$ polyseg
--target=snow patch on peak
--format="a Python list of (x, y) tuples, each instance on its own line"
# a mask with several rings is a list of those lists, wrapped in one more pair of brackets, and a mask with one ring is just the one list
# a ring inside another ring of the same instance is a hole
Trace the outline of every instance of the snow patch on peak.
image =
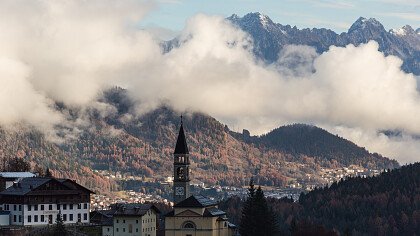
[(391, 29), (391, 33), (398, 36), (404, 36), (408, 33), (403, 29), (405, 28), (401, 28), (397, 29)]
[(259, 13), (259, 17), (262, 24), (265, 25), (268, 23), (268, 17), (266, 15), (260, 14)]
[(416, 32), (410, 25), (406, 25), (398, 29), (394, 29), (390, 30), (390, 34), (391, 33), (397, 36), (403, 36), (415, 34)]

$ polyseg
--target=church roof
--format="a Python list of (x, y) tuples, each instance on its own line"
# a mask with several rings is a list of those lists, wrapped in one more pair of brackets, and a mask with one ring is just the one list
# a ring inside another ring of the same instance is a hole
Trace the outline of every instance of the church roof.
[(183, 124), (181, 120), (181, 125), (178, 136), (175, 149), (174, 154), (189, 154), (189, 152), (187, 144), (183, 127)]
[(226, 214), (225, 212), (221, 210), (216, 207), (209, 207), (211, 208), (206, 208), (203, 215), (206, 216), (225, 216)]
[(187, 208), (189, 207), (194, 208), (200, 208), (212, 206), (216, 206), (217, 204), (217, 202), (201, 195), (193, 195), (182, 201), (174, 205), (174, 207), (178, 207)]

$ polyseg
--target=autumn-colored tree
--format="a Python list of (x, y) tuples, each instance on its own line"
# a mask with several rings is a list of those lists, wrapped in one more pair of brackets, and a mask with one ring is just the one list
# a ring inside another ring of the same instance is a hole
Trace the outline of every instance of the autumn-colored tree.
[(30, 171), (30, 166), (29, 162), (26, 161), (22, 158), (14, 157), (9, 161), (8, 166), (7, 166), (5, 171), (14, 172), (25, 172)]

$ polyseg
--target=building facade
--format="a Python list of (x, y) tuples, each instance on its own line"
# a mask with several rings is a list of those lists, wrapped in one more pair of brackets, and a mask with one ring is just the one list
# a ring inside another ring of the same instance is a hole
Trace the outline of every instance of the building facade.
[(94, 222), (102, 225), (102, 236), (156, 236), (158, 216), (160, 212), (153, 204), (117, 204), (112, 206), (110, 210), (96, 211), (92, 213), (92, 222)]
[(226, 216), (226, 213), (218, 208), (218, 203), (206, 197), (198, 195), (194, 195), (175, 205), (173, 211), (166, 215), (165, 220), (165, 236), (226, 236), (233, 235), (233, 229)]
[(64, 224), (89, 223), (90, 201), (90, 194), (94, 193), (73, 181), (68, 179), (61, 179), (34, 177), (32, 178), (25, 178), (0, 193), (0, 207), (2, 210), (9, 211), (9, 215), (10, 225), (27, 226), (41, 226), (50, 224), (54, 224), (57, 218), (58, 214), (61, 214)]
[(174, 153), (174, 182), (173, 186), (174, 198), (174, 210), (169, 213), (165, 216), (165, 236), (227, 236), (234, 235), (235, 230), (235, 226), (229, 223), (226, 216), (226, 213), (218, 208), (218, 203), (204, 196), (198, 195), (191, 195), (190, 190), (190, 173), (189, 164), (190, 166), (189, 154), (182, 121)]

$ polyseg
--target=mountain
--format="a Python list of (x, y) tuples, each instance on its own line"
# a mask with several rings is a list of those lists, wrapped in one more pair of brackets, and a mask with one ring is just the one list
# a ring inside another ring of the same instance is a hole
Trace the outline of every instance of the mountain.
[[(420, 163), (415, 163), (383, 173), (378, 176), (366, 178), (357, 177), (339, 181), (328, 187), (318, 188), (300, 196), (299, 201), (295, 202), (287, 198), (281, 199), (268, 198), (267, 201), (277, 216), (277, 220), (282, 230), (282, 235), (402, 235), (417, 235), (420, 230)], [(220, 208), (228, 213), (230, 222), (239, 224), (243, 202), (239, 197), (233, 197), (221, 203)]]
[(420, 75), (420, 39), (419, 28), (415, 31), (409, 26), (405, 26), (400, 30), (396, 30), (386, 31), (382, 24), (374, 18), (368, 19), (361, 17), (354, 22), (347, 32), (338, 34), (331, 30), (323, 28), (319, 29), (315, 28), (311, 29), (307, 28), (303, 29), (299, 29), (295, 26), (285, 25), (274, 23), (268, 16), (258, 13), (250, 13), (240, 17), (235, 14), (227, 18), (232, 23), (251, 35), (254, 41), (254, 52), (256, 56), (268, 63), (272, 63), (276, 61), (281, 50), (285, 45), (292, 44), (308, 45), (314, 47), (318, 53), (324, 53), (331, 45), (343, 47), (349, 44), (358, 45), (373, 40), (377, 41), (379, 45), (379, 50), (386, 55), (392, 55), (397, 56), (403, 60), (402, 70), (416, 75)]
[[(378, 154), (371, 154), (366, 150), (347, 140), (315, 126), (299, 124), (280, 127), (262, 136), (255, 142), (267, 147), (296, 155), (303, 155), (312, 156), (319, 159), (320, 162), (325, 161), (330, 162), (334, 160), (345, 165), (357, 164), (358, 165), (363, 165), (369, 162), (369, 160), (376, 162), (382, 159), (386, 162), (388, 161)], [(363, 163), (359, 162), (363, 159)]]
[[(22, 157), (31, 162), (33, 166), (38, 165), (50, 168), (55, 176), (75, 179), (88, 186), (101, 192), (116, 190), (115, 182), (105, 177), (95, 170), (109, 171), (114, 174), (118, 172), (143, 177), (152, 177), (163, 179), (172, 175), (172, 155), (180, 122), (179, 113), (167, 107), (162, 107), (141, 116), (136, 116), (132, 113), (134, 106), (130, 102), (126, 90), (115, 88), (105, 93), (101, 102), (115, 107), (116, 112), (105, 115), (94, 109), (88, 111), (83, 116), (88, 118), (91, 125), (80, 129), (78, 136), (59, 144), (51, 142), (42, 135), (33, 130), (13, 131), (0, 131), (0, 157), (6, 159), (16, 156)], [(262, 137), (250, 137), (246, 133), (242, 134), (235, 133), (215, 119), (202, 113), (185, 114), (184, 122), (192, 163), (192, 179), (212, 184), (244, 186), (251, 176), (256, 176), (256, 181), (261, 184), (275, 186), (282, 186), (299, 179), (315, 184), (326, 184), (319, 171), (324, 167), (337, 168), (353, 164), (375, 169), (397, 168), (399, 163), (376, 154), (371, 154), (362, 148), (324, 131), (314, 136), (328, 139), (322, 143), (289, 134), (279, 135), (276, 130)], [(287, 126), (279, 129), (286, 129), (301, 133), (304, 126)], [(288, 139), (294, 148), (280, 144)], [(308, 148), (308, 146), (325, 144), (329, 146)], [(68, 114), (77, 114), (82, 111), (68, 110)]]

